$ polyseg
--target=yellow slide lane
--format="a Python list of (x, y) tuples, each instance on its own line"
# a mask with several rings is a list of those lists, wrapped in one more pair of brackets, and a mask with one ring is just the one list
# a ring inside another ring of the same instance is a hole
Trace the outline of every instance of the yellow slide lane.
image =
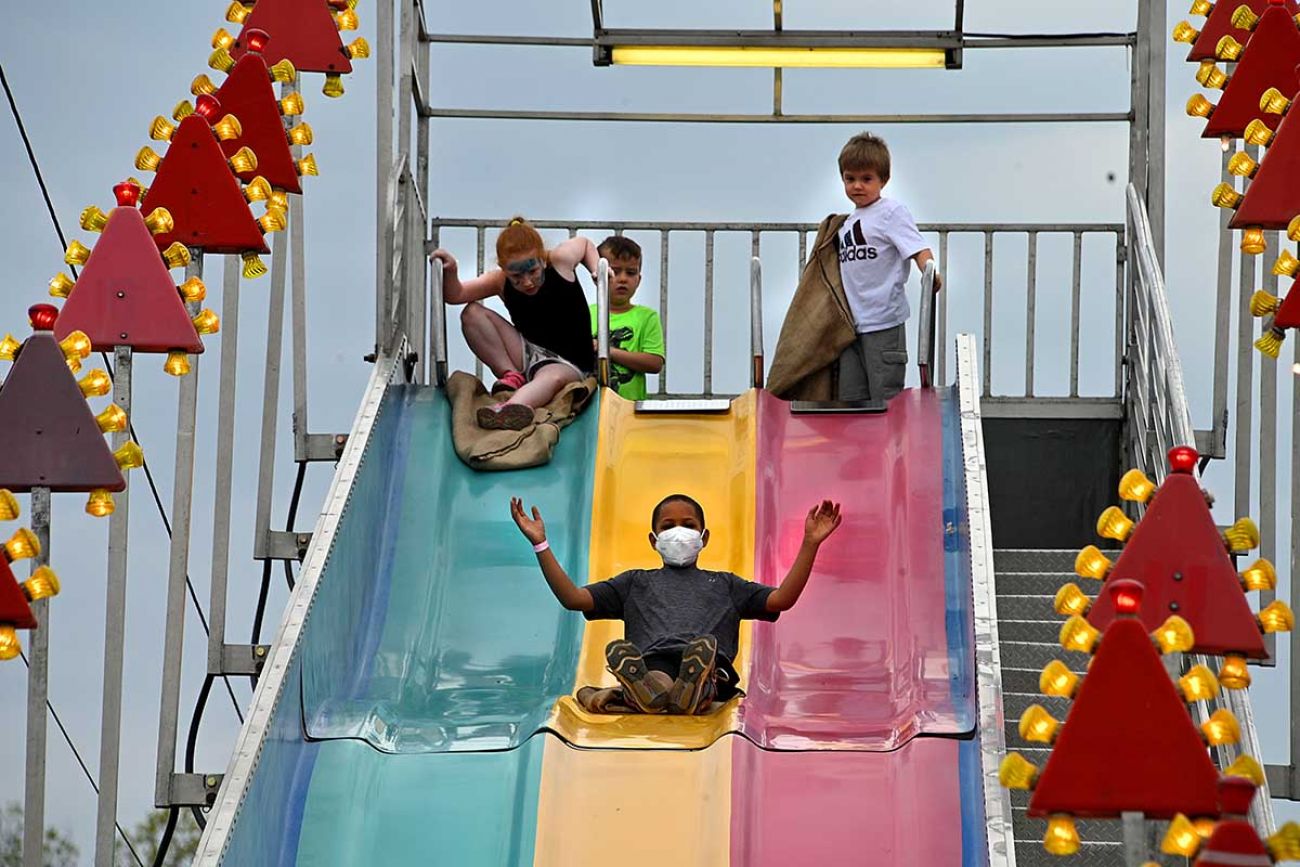
[[(756, 404), (754, 391), (734, 399), (728, 414), (635, 414), (633, 403), (606, 392), (601, 403), (600, 433), (596, 460), (589, 570), (592, 580), (605, 580), (631, 568), (657, 568), (662, 562), (648, 541), (652, 508), (667, 494), (684, 493), (698, 500), (704, 508), (710, 541), (698, 560), (703, 569), (730, 571), (746, 578), (753, 578)], [(589, 714), (567, 695), (552, 710), (547, 725), (575, 746), (598, 748), (703, 748), (737, 727), (738, 698), (717, 713), (696, 717)], [(604, 647), (624, 633), (619, 621), (593, 621), (586, 625), (575, 685), (616, 685), (605, 664)], [(742, 625), (738, 656), (734, 664), (744, 687), (748, 674), (749, 623)]]

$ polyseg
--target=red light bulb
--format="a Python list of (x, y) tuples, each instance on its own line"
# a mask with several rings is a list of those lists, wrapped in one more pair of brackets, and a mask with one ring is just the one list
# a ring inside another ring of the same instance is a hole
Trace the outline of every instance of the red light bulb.
[(1141, 606), (1143, 597), (1144, 587), (1141, 583), (1131, 579), (1120, 579), (1108, 582), (1107, 589), (1111, 596), (1117, 615), (1126, 616), (1136, 616)]
[(271, 36), (266, 31), (258, 28), (247, 29), (242, 35), (246, 38), (247, 51), (255, 53), (262, 53)]
[(1168, 453), (1169, 464), (1173, 472), (1191, 474), (1195, 469), (1200, 456), (1192, 446), (1180, 445), (1170, 449)]
[(134, 207), (138, 205), (140, 193), (140, 187), (136, 184), (130, 181), (124, 181), (112, 187), (118, 206), (123, 207)]
[(28, 310), (29, 320), (34, 330), (39, 331), (48, 331), (52, 330), (58, 317), (58, 308), (51, 304), (33, 304)]
[(210, 123), (214, 122), (219, 119), (221, 110), (221, 104), (216, 98), (210, 94), (202, 94), (197, 97), (195, 103), (195, 112)]
[(1220, 779), (1217, 784), (1217, 794), (1221, 810), (1225, 815), (1246, 816), (1256, 792), (1256, 786), (1254, 782), (1243, 777), (1227, 776)]

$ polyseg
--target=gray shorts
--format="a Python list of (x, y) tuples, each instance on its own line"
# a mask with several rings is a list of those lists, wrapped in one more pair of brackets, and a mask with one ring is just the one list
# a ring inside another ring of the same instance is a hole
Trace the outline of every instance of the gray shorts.
[(844, 350), (838, 360), (837, 400), (888, 400), (903, 390), (908, 359), (905, 326), (901, 324), (885, 330), (858, 334), (855, 341)]
[(549, 364), (559, 364), (574, 372), (578, 380), (584, 380), (588, 374), (566, 359), (554, 352), (529, 341), (521, 335), (522, 347), (523, 367), (522, 371), (527, 381), (531, 381), (535, 376), (538, 369)]

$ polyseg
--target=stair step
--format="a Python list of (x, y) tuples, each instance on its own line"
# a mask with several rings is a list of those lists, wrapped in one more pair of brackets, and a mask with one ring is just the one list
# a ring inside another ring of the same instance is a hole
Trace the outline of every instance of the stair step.
[(1081, 674), (1085, 671), (1089, 660), (1089, 655), (1065, 650), (1056, 642), (1023, 643), (1010, 641), (1000, 637), (1000, 662), (1005, 674), (1006, 668), (1032, 670), (1034, 674), (1034, 689), (1036, 690), (1037, 679), (1042, 670), (1049, 662), (1060, 659), (1071, 670)]
[(994, 569), (996, 573), (1021, 572), (1073, 572), (1074, 561), (1078, 554), (1078, 549), (999, 549), (994, 551)]
[(996, 573), (994, 581), (996, 594), (999, 602), (1004, 598), (1018, 596), (1044, 596), (1050, 598), (1067, 582), (1075, 582), (1089, 595), (1095, 595), (1099, 583), (1082, 579), (1071, 570), (1059, 571), (1003, 572)]
[[(1082, 842), (1086, 844), (1096, 844), (1101, 843), (1122, 844), (1122, 823), (1118, 820), (1076, 820), (1076, 825)], [(1025, 797), (1020, 806), (1016, 806), (1013, 799), (1013, 821), (1016, 839), (1020, 841), (1032, 841), (1041, 851), (1041, 842), (1046, 829), (1047, 820), (1040, 818), (1028, 818), (1025, 809), (1028, 793), (1021, 792)]]
[(1000, 642), (1019, 642), (1052, 645), (1059, 649), (1058, 638), (1065, 619), (1054, 615), (1050, 619), (1046, 618), (1029, 620), (1000, 620), (998, 628)]
[(1044, 696), (1036, 693), (1003, 694), (1004, 715), (1011, 732), (1017, 735), (1013, 738), (1008, 734), (1007, 744), (1021, 743), (1015, 729), (1020, 717), (1030, 704), (1037, 704), (1042, 706), (1058, 720), (1062, 720), (1069, 711), (1071, 701), (1065, 698)]
[(1057, 614), (1054, 609), (1054, 594), (1038, 594), (1036, 595), (999, 595), (997, 599), (997, 612), (999, 622), (1016, 621), (1048, 621), (1063, 622), (1064, 618)]

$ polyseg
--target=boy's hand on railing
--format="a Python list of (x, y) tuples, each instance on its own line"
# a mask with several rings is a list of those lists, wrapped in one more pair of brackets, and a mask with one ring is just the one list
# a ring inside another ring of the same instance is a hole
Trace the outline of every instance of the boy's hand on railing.
[(458, 265), (454, 256), (448, 251), (441, 249), (436, 249), (430, 255), (430, 260), (438, 260), (443, 262), (444, 268), (444, 276), (455, 276), (457, 273)]
[(520, 530), (526, 538), (535, 545), (539, 544), (546, 540), (546, 533), (544, 523), (538, 508), (534, 506), (531, 510), (531, 519), (527, 514), (520, 498), (511, 497), (511, 515)]
[(842, 521), (840, 505), (829, 500), (824, 500), (810, 510), (806, 517), (804, 541), (818, 546), (837, 529)]

